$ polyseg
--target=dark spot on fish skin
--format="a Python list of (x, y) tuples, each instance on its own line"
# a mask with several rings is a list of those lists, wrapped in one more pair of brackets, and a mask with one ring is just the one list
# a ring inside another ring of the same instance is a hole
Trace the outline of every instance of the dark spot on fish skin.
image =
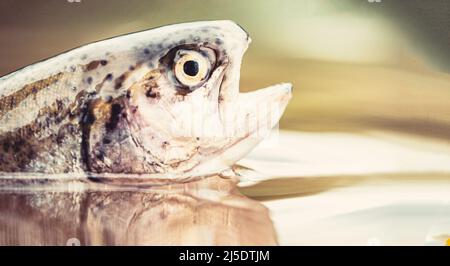
[(113, 99), (114, 98), (110, 95), (106, 96), (105, 102), (108, 103), (110, 103)]
[(111, 140), (108, 138), (104, 138), (103, 141), (104, 144), (108, 144), (111, 143)]
[(105, 156), (104, 151), (100, 150), (99, 150), (96, 155), (96, 158), (100, 160), (103, 160), (104, 158), (104, 154)]
[(157, 97), (159, 98), (159, 93), (158, 92), (154, 92), (153, 93), (152, 88), (149, 88), (146, 92), (146, 97), (154, 98), (158, 98)]
[(215, 44), (218, 45), (222, 45), (223, 43), (223, 42), (220, 38), (216, 38), (215, 40)]
[(109, 80), (108, 81), (112, 80), (113, 76), (113, 74), (112, 73), (108, 73), (105, 77), (104, 81), (105, 80)]
[(86, 80), (86, 81), (88, 84), (92, 84), (93, 79), (91, 78), (93, 77), (88, 77)]
[(144, 54), (149, 55), (150, 54), (150, 50), (146, 48), (144, 50)]
[(4, 152), (8, 152), (10, 147), (10, 143), (8, 142), (4, 142), (3, 145), (3, 150)]
[(116, 90), (122, 87), (122, 85), (126, 78), (126, 76), (127, 75), (123, 74), (121, 75), (117, 78), (115, 80), (115, 85), (114, 87)]
[(56, 104), (57, 110), (58, 112), (62, 111), (63, 107), (64, 107), (63, 102), (60, 100), (56, 100)]
[(37, 155), (35, 150), (33, 149), (29, 149), (27, 150), (28, 156), (28, 158), (32, 159), (36, 158), (36, 154)]
[(198, 137), (196, 137), (196, 140), (199, 141), (201, 139)]
[(92, 105), (91, 101), (88, 101), (81, 109), (81, 117), (80, 124), (82, 135), (80, 148), (81, 158), (87, 170), (89, 171), (91, 170), (91, 166), (89, 158), (90, 151), (89, 146), (90, 132), (92, 124), (94, 123), (96, 119), (93, 113), (91, 106)]
[(165, 148), (171, 144), (167, 141), (163, 141), (161, 146), (163, 147), (161, 148)]
[(187, 94), (191, 92), (188, 88), (180, 88), (176, 90), (176, 95), (186, 96)]
[(25, 143), (25, 141), (24, 140), (20, 138), (20, 139), (15, 140), (12, 144), (12, 146), (13, 152), (17, 153), (18, 152), (22, 149), (21, 148)]
[(98, 93), (96, 91), (91, 91), (87, 94), (88, 98), (92, 98)]
[(96, 69), (100, 63), (100, 61), (99, 60), (95, 60), (95, 61), (88, 62), (90, 63), (86, 65), (85, 69), (86, 71), (90, 71)]
[(127, 90), (126, 94), (126, 98), (131, 98), (131, 91), (129, 90)]
[(92, 111), (93, 110), (87, 110), (84, 112), (87, 112), (83, 115), (82, 119), (82, 123), (88, 125), (92, 125), (95, 121), (96, 119)]
[(14, 96), (12, 96), (10, 102), (10, 107), (11, 109), (15, 107), (16, 105), (16, 100)]
[(85, 71), (90, 71), (95, 69), (100, 65), (104, 66), (108, 63), (107, 62), (106, 60), (95, 60), (93, 61), (92, 61), (85, 66)]
[(67, 124), (67, 132), (73, 135), (75, 133), (76, 129), (74, 125), (72, 124)]
[(111, 105), (110, 118), (108, 122), (107, 122), (105, 126), (106, 126), (107, 130), (114, 130), (119, 122), (120, 115), (122, 111), (123, 107), (119, 104), (117, 103)]
[(51, 124), (52, 121), (51, 121), (50, 117), (46, 117), (48, 118), (45, 118), (45, 126), (48, 128)]
[(62, 129), (64, 128), (61, 128), (58, 132), (57, 137), (56, 135), (56, 140), (57, 144), (61, 145), (63, 143), (64, 137), (64, 131)]
[(135, 70), (135, 68), (132, 64), (131, 66), (130, 64), (129, 69), (131, 71)]

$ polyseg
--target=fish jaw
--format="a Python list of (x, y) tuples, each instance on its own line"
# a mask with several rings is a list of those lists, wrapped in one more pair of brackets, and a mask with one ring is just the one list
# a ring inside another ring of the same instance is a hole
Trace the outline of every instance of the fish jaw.
[(223, 135), (218, 136), (215, 141), (219, 143), (227, 143), (214, 152), (200, 159), (199, 164), (189, 172), (193, 175), (205, 175), (219, 172), (225, 170), (244, 157), (260, 143), (278, 124), (280, 119), (292, 96), (292, 84), (288, 83), (282, 83), (254, 91), (245, 93), (239, 93), (234, 102), (229, 102), (225, 111), (220, 114)]

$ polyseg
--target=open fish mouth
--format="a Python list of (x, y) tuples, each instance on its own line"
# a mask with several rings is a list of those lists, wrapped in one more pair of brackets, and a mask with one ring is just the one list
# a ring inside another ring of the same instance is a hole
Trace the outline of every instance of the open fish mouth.
[(226, 169), (247, 154), (274, 130), (278, 130), (278, 123), (292, 95), (292, 84), (288, 83), (282, 83), (251, 92), (244, 93), (240, 93), (236, 102), (229, 105), (227, 110), (222, 118), (224, 122), (224, 135), (217, 136), (219, 140), (229, 143), (211, 155), (208, 165), (202, 165), (196, 169), (191, 169), (200, 174), (207, 174), (209, 169), (213, 168), (220, 169)]
[[(192, 119), (184, 120), (189, 122), (181, 127), (178, 124), (173, 127), (173, 133), (176, 139), (184, 140), (193, 139), (202, 141), (202, 146), (199, 150), (199, 154), (204, 158), (198, 161), (199, 163), (186, 171), (193, 175), (206, 175), (228, 169), (232, 165), (247, 154), (274, 130), (278, 130), (279, 121), (288, 103), (292, 96), (292, 84), (288, 83), (281, 83), (254, 91), (245, 93), (239, 93), (233, 101), (226, 102), (218, 108), (199, 107), (195, 103), (190, 110), (189, 115)], [(182, 109), (186, 112), (186, 107)], [(214, 112), (219, 112), (215, 116)]]
[(228, 123), (232, 123), (234, 120), (234, 131), (237, 136), (261, 138), (264, 138), (270, 130), (277, 126), (280, 119), (288, 103), (292, 96), (292, 84), (288, 83), (281, 83), (254, 91), (245, 93), (240, 93), (236, 102), (236, 105), (227, 113), (231, 113), (230, 117), (225, 119)]

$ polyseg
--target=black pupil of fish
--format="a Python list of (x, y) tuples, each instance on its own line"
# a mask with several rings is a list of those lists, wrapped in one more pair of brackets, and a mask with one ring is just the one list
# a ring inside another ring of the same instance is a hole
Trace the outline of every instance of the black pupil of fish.
[(199, 67), (198, 62), (192, 60), (186, 61), (183, 66), (184, 73), (190, 76), (195, 76), (197, 75), (199, 71)]

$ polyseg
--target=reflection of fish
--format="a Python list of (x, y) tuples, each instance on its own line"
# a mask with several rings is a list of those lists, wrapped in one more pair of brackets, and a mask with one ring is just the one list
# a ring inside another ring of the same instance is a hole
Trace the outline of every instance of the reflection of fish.
[(241, 60), (250, 40), (246, 32), (230, 20), (188, 23), (168, 26), (122, 36), (86, 45), (41, 62), (31, 65), (0, 79), (0, 172), (31, 172), (54, 173), (81, 172), (103, 173), (164, 174), (172, 176), (214, 173), (225, 169), (242, 157), (258, 143), (265, 132), (277, 123), (282, 111), (285, 107), (291, 95), (291, 84), (281, 84), (250, 93), (239, 94), (239, 75)]
[(54, 184), (29, 185), (21, 183), (11, 190), (0, 185), (0, 245), (64, 245), (72, 243), (84, 245), (277, 245), (277, 238), (268, 211), (262, 204), (242, 196), (236, 188), (237, 179), (212, 176), (187, 182), (140, 188), (134, 186), (114, 186), (101, 184), (84, 179), (80, 183), (66, 178), (60, 179)]

